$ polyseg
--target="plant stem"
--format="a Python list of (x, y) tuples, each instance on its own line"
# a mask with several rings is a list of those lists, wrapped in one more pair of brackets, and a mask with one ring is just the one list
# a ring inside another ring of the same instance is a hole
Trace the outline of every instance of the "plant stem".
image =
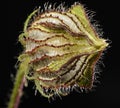
[(18, 72), (16, 76), (16, 77), (13, 90), (12, 91), (12, 92), (9, 103), (8, 104), (8, 108), (18, 108), (20, 101), (20, 99), (23, 93), (23, 89), (25, 82), (25, 80), (24, 73), (20, 72)]
[(16, 101), (14, 105), (14, 108), (18, 108), (20, 101), (20, 99), (23, 93), (23, 90), (25, 82), (25, 78), (24, 76), (21, 82), (20, 86), (18, 90), (18, 93), (16, 97)]
[(23, 89), (26, 81), (25, 75), (25, 71), (26, 73), (28, 71), (28, 67), (29, 59), (24, 60), (26, 61), (21, 62), (20, 66), (19, 64), (19, 69), (18, 69), (14, 84), (14, 88), (13, 88), (9, 103), (8, 104), (8, 108), (18, 108), (20, 101), (20, 99), (23, 93)]

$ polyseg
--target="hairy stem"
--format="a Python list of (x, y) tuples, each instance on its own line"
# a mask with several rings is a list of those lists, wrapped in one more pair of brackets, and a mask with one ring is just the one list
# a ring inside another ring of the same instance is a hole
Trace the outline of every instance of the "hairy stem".
[(18, 108), (20, 101), (20, 99), (23, 93), (23, 89), (25, 81), (25, 78), (23, 73), (18, 73), (15, 80), (14, 86), (10, 99), (8, 106), (8, 108)]
[(23, 93), (23, 89), (25, 81), (25, 78), (23, 73), (18, 72), (18, 73), (15, 80), (14, 86), (10, 99), (8, 106), (8, 108), (18, 108), (19, 102), (20, 104), (20, 99)]
[(15, 80), (14, 86), (12, 92), (9, 103), (8, 104), (8, 108), (18, 108), (20, 101), (20, 99), (23, 93), (23, 88), (25, 84), (26, 81), (25, 76), (25, 72), (29, 71), (28, 70), (28, 67), (29, 59), (26, 59), (26, 60), (22, 62), (19, 66), (19, 68), (17, 72), (17, 74)]
[(23, 93), (23, 90), (25, 82), (25, 78), (24, 76), (21, 82), (20, 86), (18, 90), (18, 94), (16, 98), (16, 101), (14, 105), (14, 108), (18, 108), (20, 101), (20, 99)]

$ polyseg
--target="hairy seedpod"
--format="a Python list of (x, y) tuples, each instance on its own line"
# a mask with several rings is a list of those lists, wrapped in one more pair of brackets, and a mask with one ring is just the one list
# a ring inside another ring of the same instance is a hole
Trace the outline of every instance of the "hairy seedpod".
[(57, 94), (58, 95), (66, 95), (70, 93), (71, 89), (72, 88), (76, 87), (76, 86), (84, 89), (88, 89), (92, 88), (94, 80), (94, 72), (95, 66), (101, 55), (101, 54), (105, 49), (108, 45), (108, 44), (105, 39), (102, 38), (98, 36), (98, 34), (92, 25), (91, 25), (87, 15), (83, 6), (79, 3), (76, 3), (68, 9), (63, 8), (65, 7), (60, 6), (60, 7), (56, 9), (49, 5), (48, 8), (46, 7), (44, 12), (40, 12), (40, 10), (38, 9), (32, 12), (28, 17), (25, 23), (24, 28), (24, 32), (19, 36), (19, 40), (23, 46), (24, 49), (22, 53), (18, 58), (22, 67), (21, 69), (25, 72), (25, 79), (34, 81), (37, 90), (45, 97), (49, 98)]

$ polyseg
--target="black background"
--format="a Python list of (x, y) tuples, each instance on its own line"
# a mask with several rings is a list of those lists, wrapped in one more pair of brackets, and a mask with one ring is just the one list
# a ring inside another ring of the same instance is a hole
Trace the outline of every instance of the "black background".
[[(119, 42), (119, 18), (118, 13), (119, 15), (117, 3), (112, 1), (105, 2), (101, 0), (81, 0), (80, 2), (85, 5), (88, 9), (96, 12), (94, 19), (97, 20), (103, 30), (104, 34), (103, 38), (108, 38), (111, 42), (110, 47), (105, 53), (103, 57), (103, 62), (105, 66), (104, 68), (102, 65), (102, 71), (99, 79), (100, 83), (95, 90), (89, 93), (81, 93), (73, 92), (69, 95), (65, 97), (62, 97), (62, 101), (58, 98), (54, 101), (50, 103), (49, 103), (47, 99), (41, 96), (39, 93), (35, 96), (34, 93), (33, 85), (31, 82), (28, 87), (24, 89), (24, 95), (21, 100), (20, 108), (61, 108), (70, 106), (71, 107), (90, 107), (88, 108), (94, 107), (98, 108), (99, 107), (111, 106), (115, 108), (116, 108), (117, 105), (120, 105), (119, 99), (120, 97), (120, 82), (119, 80), (120, 78), (119, 61), (120, 63), (119, 52), (120, 47)], [(2, 49), (0, 50), (2, 55), (1, 58), (0, 67), (0, 108), (7, 108), (6, 105), (9, 99), (9, 96), (13, 85), (13, 81), (11, 77), (10, 78), (11, 74), (15, 75), (16, 71), (14, 67), (15, 63), (16, 63), (17, 59), (16, 59), (21, 50), (20, 44), (18, 42), (17, 44), (18, 35), (22, 32), (23, 26), (23, 24), (28, 15), (34, 10), (32, 9), (38, 8), (38, 6), (43, 6), (44, 3), (48, 1), (48, 0), (15, 0), (14, 2), (8, 1), (6, 2), (7, 6), (6, 5), (7, 13), (5, 10), (5, 16), (1, 17), (6, 18), (4, 30), (5, 30), (4, 34), (0, 40), (2, 44), (1, 45)], [(72, 0), (50, 0), (48, 2), (53, 3), (57, 2), (57, 4), (62, 3), (60, 2), (65, 1), (67, 6), (73, 5), (72, 4), (76, 1)]]

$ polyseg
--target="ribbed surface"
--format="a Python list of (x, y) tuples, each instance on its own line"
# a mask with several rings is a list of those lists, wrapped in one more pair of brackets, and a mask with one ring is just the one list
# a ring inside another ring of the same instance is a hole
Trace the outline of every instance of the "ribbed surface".
[[(101, 42), (104, 41), (98, 37), (92, 27), (90, 25), (86, 15), (78, 17), (74, 11), (74, 5), (72, 8), (73, 10), (65, 11), (64, 12), (60, 11), (55, 11), (57, 12), (52, 11), (46, 12), (39, 15), (28, 25), (31, 25), (27, 28), (26, 33), (24, 40), (25, 53), (30, 59), (29, 65), (30, 67), (29, 73), (27, 73), (27, 77), (29, 77), (33, 79), (36, 85), (36, 87), (44, 97), (50, 97), (56, 94), (67, 95), (73, 87), (77, 86), (85, 88), (91, 88), (93, 80), (93, 76), (94, 66), (99, 57), (100, 54), (103, 49), (100, 49), (101, 46), (96, 44), (99, 41), (98, 43), (103, 44), (105, 44)], [(82, 15), (85, 11), (80, 9), (82, 9), (80, 4), (79, 8)], [(91, 33), (95, 33), (94, 35), (89, 34)], [(88, 27), (87, 29), (86, 31), (86, 27)], [(92, 32), (89, 30), (93, 30)], [(23, 43), (22, 40), (21, 43)]]

